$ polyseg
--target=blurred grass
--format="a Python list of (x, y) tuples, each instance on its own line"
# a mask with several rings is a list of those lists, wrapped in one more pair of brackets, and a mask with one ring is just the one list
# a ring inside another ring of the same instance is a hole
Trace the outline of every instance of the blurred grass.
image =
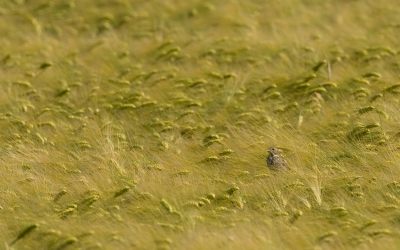
[[(299, 249), (313, 248), (330, 249), (371, 248), (398, 249), (400, 186), (398, 176), (400, 127), (398, 123), (399, 109), (399, 8), (394, 1), (281, 1), (274, 3), (259, 1), (119, 1), (34, 1), (14, 0), (0, 4), (1, 25), (0, 83), (1, 168), (0, 239), (6, 249), (170, 249), (270, 248)], [(278, 146), (293, 171), (286, 173), (271, 173), (266, 166), (266, 147)]]

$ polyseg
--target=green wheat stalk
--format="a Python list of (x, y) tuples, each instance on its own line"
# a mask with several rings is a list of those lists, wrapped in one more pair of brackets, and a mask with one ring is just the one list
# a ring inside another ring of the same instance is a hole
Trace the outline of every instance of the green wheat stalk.
[(37, 224), (33, 224), (27, 227), (23, 230), (20, 233), (13, 242), (10, 243), (10, 246), (14, 245), (15, 243), (25, 237), (38, 227), (38, 225)]
[(115, 198), (120, 196), (124, 194), (130, 190), (130, 187), (124, 187), (124, 188), (114, 193), (113, 197)]

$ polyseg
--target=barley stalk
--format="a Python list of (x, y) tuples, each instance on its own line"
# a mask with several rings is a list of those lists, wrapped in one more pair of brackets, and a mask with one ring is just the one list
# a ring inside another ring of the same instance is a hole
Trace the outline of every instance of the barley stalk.
[(10, 246), (14, 245), (15, 243), (25, 237), (38, 227), (38, 225), (37, 224), (33, 224), (27, 227), (22, 231), (19, 234), (16, 238), (15, 240), (10, 243)]

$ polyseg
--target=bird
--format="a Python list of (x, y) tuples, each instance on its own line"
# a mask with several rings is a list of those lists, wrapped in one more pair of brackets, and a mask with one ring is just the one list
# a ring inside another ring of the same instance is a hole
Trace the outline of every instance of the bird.
[(275, 147), (269, 147), (268, 150), (269, 154), (266, 161), (267, 163), (267, 165), (270, 170), (281, 171), (286, 171), (291, 169), (287, 166), (287, 164), (285, 160), (284, 160), (280, 154), (279, 150)]

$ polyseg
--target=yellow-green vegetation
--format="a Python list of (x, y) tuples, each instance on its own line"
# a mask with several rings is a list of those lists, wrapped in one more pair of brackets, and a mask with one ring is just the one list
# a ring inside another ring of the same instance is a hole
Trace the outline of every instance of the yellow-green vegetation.
[[(0, 244), (6, 249), (362, 249), (399, 249), (400, 243), (400, 2), (389, 0), (341, 1), (294, 0), (272, 1), (250, 0), (202, 1), (90, 0), (50, 1), (9, 0), (0, 2), (0, 76), (0, 158)], [(266, 165), (267, 147), (278, 146), (292, 171), (276, 173), (269, 171)]]

